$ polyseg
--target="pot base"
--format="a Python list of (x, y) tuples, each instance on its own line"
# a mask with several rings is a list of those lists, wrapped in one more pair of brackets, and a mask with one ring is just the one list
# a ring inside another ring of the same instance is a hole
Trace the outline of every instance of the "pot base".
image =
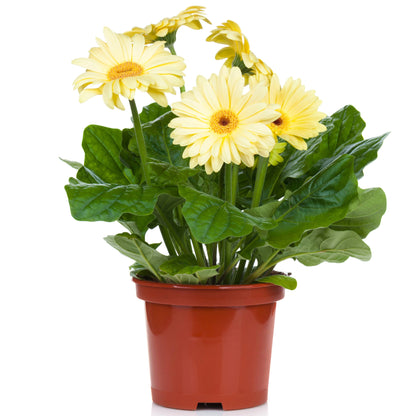
[(164, 407), (185, 410), (196, 410), (199, 404), (203, 403), (209, 404), (213, 403), (221, 405), (223, 410), (237, 410), (259, 406), (267, 402), (268, 390), (264, 390), (247, 394), (235, 394), (231, 396), (218, 396), (212, 397), (201, 395), (181, 395), (179, 398), (177, 393), (165, 392), (152, 388), (152, 400), (157, 404)]

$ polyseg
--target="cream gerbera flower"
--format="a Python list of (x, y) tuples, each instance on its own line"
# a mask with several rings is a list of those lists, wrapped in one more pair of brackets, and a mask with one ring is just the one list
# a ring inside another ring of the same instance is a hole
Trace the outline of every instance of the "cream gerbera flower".
[(255, 154), (268, 157), (275, 144), (275, 140), (273, 134), (267, 125), (276, 119), (276, 106), (266, 104), (267, 88), (264, 84), (259, 83), (244, 94), (244, 79), (239, 68), (234, 67), (230, 69), (223, 66), (218, 76), (214, 74), (208, 80), (201, 76), (197, 77), (197, 85), (193, 90), (182, 94), (182, 101), (172, 104), (172, 110), (178, 117), (172, 120), (169, 125), (174, 130), (171, 135), (173, 143), (186, 147), (183, 154), (184, 158), (190, 157), (190, 164), (191, 168), (198, 165), (205, 166), (206, 173), (218, 172), (224, 163), (233, 163), (238, 165), (242, 162), (249, 167), (253, 166)]
[(90, 49), (89, 58), (74, 59), (73, 63), (86, 68), (86, 72), (77, 77), (74, 82), (74, 88), (79, 90), (81, 103), (96, 95), (102, 95), (106, 105), (111, 108), (115, 106), (120, 109), (125, 110), (119, 96), (121, 95), (131, 101), (134, 97), (136, 89), (147, 92), (156, 102), (163, 106), (167, 106), (166, 92), (175, 94), (174, 87), (179, 87), (183, 85), (183, 72), (185, 65), (182, 58), (172, 54), (164, 48), (164, 42), (157, 42), (146, 47), (144, 36), (137, 34), (131, 38), (122, 34), (117, 34), (104, 27), (105, 42), (97, 38), (98, 47)]
[(151, 24), (143, 28), (135, 27), (125, 35), (132, 36), (135, 34), (144, 34), (147, 43), (149, 43), (166, 38), (167, 35), (177, 31), (179, 27), (186, 26), (196, 30), (202, 29), (201, 21), (204, 21), (210, 24), (211, 22), (204, 16), (205, 7), (199, 6), (191, 6), (179, 13), (178, 15), (171, 18), (165, 18), (156, 24)]
[(273, 73), (271, 69), (250, 50), (250, 46), (248, 40), (241, 30), (238, 24), (230, 20), (227, 21), (215, 29), (211, 31), (211, 35), (205, 40), (227, 45), (227, 46), (218, 51), (215, 57), (217, 60), (226, 59), (224, 64), (228, 67), (237, 66), (241, 69), (247, 83), (250, 76), (255, 76), (257, 80), (269, 79)]
[(314, 91), (305, 91), (305, 87), (301, 85), (301, 81), (289, 78), (282, 89), (276, 73), (271, 78), (267, 103), (272, 104), (277, 104), (280, 115), (269, 126), (275, 135), (286, 141), (298, 150), (307, 150), (307, 145), (305, 140), (316, 136), (320, 133), (326, 131), (326, 127), (319, 122), (326, 115), (318, 110), (321, 103)]

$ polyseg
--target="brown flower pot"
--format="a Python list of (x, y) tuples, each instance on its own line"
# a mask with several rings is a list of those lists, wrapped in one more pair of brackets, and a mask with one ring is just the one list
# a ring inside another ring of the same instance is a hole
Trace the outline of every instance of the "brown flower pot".
[(215, 286), (167, 284), (134, 279), (138, 297), (146, 301), (146, 308), (149, 352), (153, 402), (163, 406), (180, 409), (195, 410), (199, 403), (212, 403), (221, 404), (224, 410), (232, 410), (253, 407), (267, 402), (268, 384), (276, 301), (284, 297), (284, 288), (270, 284), (230, 285)]

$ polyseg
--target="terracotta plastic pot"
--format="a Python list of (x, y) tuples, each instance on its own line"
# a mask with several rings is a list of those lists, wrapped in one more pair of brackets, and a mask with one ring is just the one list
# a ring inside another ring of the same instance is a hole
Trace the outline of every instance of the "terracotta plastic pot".
[(224, 410), (232, 410), (253, 407), (267, 402), (268, 385), (276, 301), (284, 298), (284, 289), (278, 286), (267, 284), (210, 286), (196, 285), (175, 285), (135, 280), (138, 297), (146, 301), (147, 326), (152, 390), (153, 401), (159, 405), (178, 409), (195, 410), (200, 403), (212, 403), (221, 404)]

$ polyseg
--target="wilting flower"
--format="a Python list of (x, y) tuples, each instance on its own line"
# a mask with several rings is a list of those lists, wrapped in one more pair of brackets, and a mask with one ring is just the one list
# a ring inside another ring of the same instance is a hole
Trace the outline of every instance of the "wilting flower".
[(218, 77), (215, 73), (208, 80), (200, 75), (197, 79), (197, 85), (193, 90), (182, 94), (182, 101), (172, 104), (172, 110), (178, 117), (173, 119), (168, 126), (175, 129), (171, 135), (174, 144), (186, 147), (183, 154), (184, 158), (190, 157), (190, 164), (191, 168), (198, 165), (205, 166), (206, 173), (218, 172), (224, 163), (244, 164), (250, 167), (254, 165), (254, 155), (268, 157), (275, 144), (273, 133), (267, 125), (281, 115), (276, 110), (277, 106), (266, 104), (267, 88), (264, 84), (260, 83), (251, 88), (249, 92), (244, 93), (244, 79), (239, 68), (234, 67), (229, 69), (223, 65)]
[(270, 80), (268, 98), (266, 102), (270, 104), (277, 104), (279, 109), (280, 116), (275, 119), (269, 126), (275, 135), (286, 141), (298, 150), (307, 150), (307, 145), (305, 140), (316, 136), (320, 133), (326, 131), (326, 126), (318, 122), (325, 117), (324, 113), (317, 111), (321, 103), (314, 91), (306, 91), (300, 80), (288, 79), (282, 88), (278, 78), (275, 73)]
[(119, 96), (121, 95), (130, 100), (134, 98), (136, 89), (147, 92), (156, 102), (163, 106), (167, 106), (166, 92), (175, 94), (174, 87), (179, 87), (183, 85), (183, 72), (185, 65), (182, 58), (172, 54), (164, 48), (164, 43), (160, 41), (146, 47), (144, 37), (137, 34), (131, 38), (122, 34), (117, 34), (104, 27), (105, 42), (97, 38), (98, 47), (90, 48), (89, 57), (76, 59), (72, 63), (86, 68), (86, 72), (77, 77), (74, 82), (74, 88), (78, 88), (81, 103), (96, 95), (102, 95), (106, 105), (111, 108), (115, 107), (125, 110)]
[(249, 76), (255, 76), (257, 80), (262, 80), (264, 76), (267, 80), (273, 73), (271, 69), (251, 51), (248, 40), (242, 32), (238, 24), (230, 20), (227, 21), (215, 29), (213, 29), (210, 36), (208, 36), (207, 41), (212, 41), (221, 44), (227, 45), (227, 46), (218, 51), (215, 57), (217, 60), (226, 59), (225, 64), (228, 67), (237, 66), (241, 69), (247, 84)]
[(201, 21), (204, 21), (210, 24), (211, 22), (205, 17), (204, 13), (205, 7), (197, 6), (191, 6), (179, 13), (178, 15), (171, 18), (165, 18), (156, 24), (151, 24), (143, 28), (135, 27), (125, 35), (132, 36), (135, 34), (144, 34), (147, 43), (151, 43), (158, 40), (164, 40), (168, 35), (177, 31), (180, 26), (187, 26), (193, 29), (202, 29)]

